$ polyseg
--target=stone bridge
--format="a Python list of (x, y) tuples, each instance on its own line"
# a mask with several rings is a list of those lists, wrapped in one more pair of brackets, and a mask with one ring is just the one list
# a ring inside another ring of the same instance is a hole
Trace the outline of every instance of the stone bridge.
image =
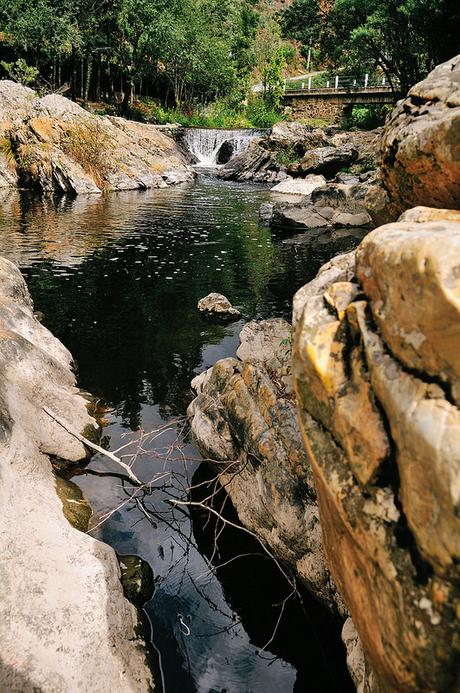
[(342, 117), (348, 114), (354, 105), (393, 104), (403, 95), (395, 93), (389, 85), (381, 84), (382, 85), (358, 87), (353, 85), (349, 87), (343, 86), (319, 88), (286, 88), (284, 96), (284, 105), (292, 109), (292, 116), (294, 120), (314, 118), (320, 118), (335, 122), (340, 121)]

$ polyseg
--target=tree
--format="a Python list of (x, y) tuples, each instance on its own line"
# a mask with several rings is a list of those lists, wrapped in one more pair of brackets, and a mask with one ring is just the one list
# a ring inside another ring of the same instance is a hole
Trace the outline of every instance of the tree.
[(321, 58), (326, 65), (346, 68), (358, 72), (380, 68), (396, 91), (400, 89), (405, 92), (415, 83), (421, 80), (435, 65), (452, 57), (458, 52), (458, 38), (460, 31), (460, 10), (457, 0), (332, 0), (328, 4), (321, 0), (295, 0), (282, 14), (281, 21), (284, 35), (300, 41), (305, 49), (311, 44), (319, 49)]

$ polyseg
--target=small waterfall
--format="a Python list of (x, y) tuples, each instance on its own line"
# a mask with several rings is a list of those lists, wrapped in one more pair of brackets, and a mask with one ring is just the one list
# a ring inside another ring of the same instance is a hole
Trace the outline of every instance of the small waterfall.
[(209, 167), (216, 167), (217, 165), (226, 163), (230, 158), (246, 149), (253, 138), (265, 136), (269, 133), (269, 130), (256, 129), (220, 129), (198, 128), (185, 128), (182, 140), (187, 148), (196, 158), (198, 166)]

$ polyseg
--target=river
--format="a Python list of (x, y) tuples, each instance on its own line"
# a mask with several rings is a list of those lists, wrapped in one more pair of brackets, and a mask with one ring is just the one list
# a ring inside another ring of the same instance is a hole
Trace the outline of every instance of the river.
[[(167, 189), (72, 198), (44, 199), (25, 193), (1, 192), (0, 254), (18, 263), (28, 283), (37, 310), (43, 312), (45, 325), (71, 350), (76, 362), (79, 385), (100, 399), (106, 413), (105, 442), (113, 450), (133, 440), (133, 431), (158, 432), (143, 439), (135, 471), (145, 481), (153, 480), (151, 493), (129, 499), (129, 486), (120, 479), (109, 461), (99, 455), (74, 478), (93, 507), (92, 534), (112, 545), (119, 555), (136, 553), (150, 564), (155, 574), (155, 594), (145, 607), (159, 661), (157, 678), (162, 677), (166, 693), (282, 693), (350, 690), (338, 629), (325, 612), (305, 596), (302, 605), (297, 596), (290, 600), (278, 625), (279, 609), (289, 590), (277, 567), (252, 538), (217, 521), (205, 510), (172, 510), (170, 499), (188, 497), (188, 488), (195, 486), (192, 497), (201, 500), (213, 492), (213, 480), (190, 441), (184, 416), (192, 395), (189, 381), (220, 358), (234, 355), (241, 327), (247, 320), (281, 316), (289, 319), (292, 296), (330, 257), (358, 245), (359, 232), (333, 231), (311, 238), (275, 234), (258, 225), (258, 207), (271, 196), (267, 188), (219, 181), (209, 173), (201, 173), (195, 185)], [(224, 293), (243, 313), (243, 319), (228, 326), (209, 322), (196, 311), (197, 301), (212, 290)], [(224, 495), (213, 499), (232, 517), (232, 510)]]

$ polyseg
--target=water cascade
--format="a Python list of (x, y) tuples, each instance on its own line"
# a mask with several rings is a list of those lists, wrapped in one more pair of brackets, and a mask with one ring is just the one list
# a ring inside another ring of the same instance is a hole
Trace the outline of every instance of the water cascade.
[(230, 158), (246, 149), (254, 138), (268, 135), (268, 130), (256, 129), (221, 129), (199, 128), (185, 128), (182, 141), (190, 152), (197, 160), (197, 165), (205, 167), (214, 167), (218, 165), (226, 163)]

